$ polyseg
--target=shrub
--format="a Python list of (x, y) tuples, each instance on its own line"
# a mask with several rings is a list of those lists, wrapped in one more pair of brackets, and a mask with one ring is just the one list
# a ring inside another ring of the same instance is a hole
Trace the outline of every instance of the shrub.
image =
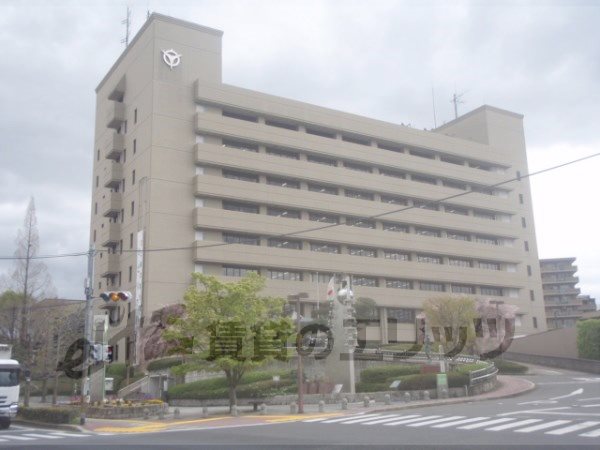
[(388, 386), (393, 381), (402, 376), (416, 374), (420, 373), (420, 365), (408, 365), (404, 364), (400, 365), (378, 366), (365, 369), (361, 372), (361, 381), (367, 383), (384, 383), (389, 381)]
[(495, 359), (493, 361), (497, 368), (499, 374), (523, 374), (528, 371), (528, 367), (522, 364), (516, 363), (517, 362), (508, 361), (501, 359)]
[(580, 359), (581, 358), (600, 360), (600, 319), (587, 319), (577, 323), (577, 345)]
[(371, 383), (362, 381), (357, 383), (356, 384), (356, 391), (365, 393), (369, 392), (373, 392), (388, 391), (392, 389), (388, 386), (392, 383)]
[(74, 422), (78, 418), (80, 414), (79, 410), (75, 408), (59, 407), (41, 407), (37, 408), (27, 407), (20, 407), (18, 413), (19, 417), (29, 420), (48, 423), (62, 424)]
[(107, 365), (106, 366), (106, 376), (108, 377), (112, 377), (117, 378), (115, 377), (125, 378), (126, 376), (126, 365), (123, 363), (112, 363)]
[(147, 371), (156, 371), (163, 370), (183, 364), (181, 357), (172, 357), (168, 358), (157, 359), (152, 361), (147, 365)]
[(486, 362), (479, 362), (475, 363), (458, 365), (454, 370), (455, 373), (465, 373), (467, 374), (471, 372), (487, 368), (490, 364)]

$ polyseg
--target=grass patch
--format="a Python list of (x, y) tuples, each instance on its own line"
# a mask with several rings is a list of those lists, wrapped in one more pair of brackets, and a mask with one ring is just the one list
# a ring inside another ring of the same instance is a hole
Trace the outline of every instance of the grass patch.
[(500, 374), (524, 374), (528, 372), (528, 367), (522, 364), (516, 363), (518, 362), (509, 361), (501, 359), (494, 359), (493, 361), (497, 368)]
[(420, 373), (420, 366), (415, 364), (404, 364), (400, 365), (395, 365), (377, 366), (364, 369), (361, 373), (361, 381), (367, 383), (385, 383), (389, 384), (400, 376), (415, 374)]

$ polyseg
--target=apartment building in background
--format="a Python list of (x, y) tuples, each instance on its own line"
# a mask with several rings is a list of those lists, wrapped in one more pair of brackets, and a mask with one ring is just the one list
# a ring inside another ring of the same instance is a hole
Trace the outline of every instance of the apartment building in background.
[(574, 263), (577, 258), (571, 257), (564, 258), (541, 259), (540, 264), (547, 324), (548, 329), (574, 327), (584, 313), (596, 311), (595, 299), (588, 296), (580, 295), (580, 289), (576, 286), (579, 282), (579, 277), (575, 276), (578, 268)]
[(383, 342), (415, 340), (415, 320), (424, 300), (438, 296), (465, 295), (518, 305), (517, 334), (527, 334), (546, 330), (546, 324), (529, 183), (523, 128), (522, 115), (489, 106), (480, 107), (436, 129), (427, 131), (350, 114), (222, 83), (221, 31), (153, 13), (97, 87), (97, 98), (90, 239), (96, 248), (94, 288), (97, 292), (114, 289), (132, 290), (134, 300), (121, 306), (124, 319), (119, 326), (111, 327), (111, 342), (119, 346), (119, 361), (131, 357), (137, 331), (155, 310), (181, 301), (195, 271), (234, 281), (249, 271), (258, 271), (267, 278), (266, 294), (281, 296), (306, 292), (301, 314), (309, 318), (317, 305), (325, 301), (326, 286), (333, 273), (351, 274), (355, 296), (373, 298), (379, 306), (379, 327), (369, 328), (368, 338)]

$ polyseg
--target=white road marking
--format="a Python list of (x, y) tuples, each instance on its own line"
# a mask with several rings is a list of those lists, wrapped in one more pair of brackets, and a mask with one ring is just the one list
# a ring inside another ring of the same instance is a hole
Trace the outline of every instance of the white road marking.
[(593, 398), (589, 398), (579, 399), (576, 401), (582, 402), (586, 402), (600, 400), (600, 397), (595, 397)]
[(407, 425), (410, 427), (419, 427), (437, 423), (443, 422), (464, 418), (464, 416), (451, 416), (449, 417), (441, 418), (430, 420), (424, 422), (420, 422)]
[(583, 388), (580, 388), (574, 391), (569, 394), (564, 395), (551, 398), (550, 400), (557, 400), (574, 396), (582, 394), (584, 392)]
[(63, 437), (87, 437), (91, 436), (90, 434), (80, 433), (74, 433), (62, 432), (56, 431), (58, 432), (54, 432), (50, 433), (50, 434)]
[(580, 406), (586, 408), (593, 407), (599, 407), (600, 405), (600, 404), (593, 404), (589, 405), (582, 405)]
[(583, 434), (580, 434), (580, 436), (587, 437), (600, 437), (600, 429), (596, 429), (598, 430), (591, 431)]
[(548, 404), (554, 404), (558, 403), (557, 401), (553, 400), (533, 400), (535, 401), (531, 401), (518, 403), (518, 405), (526, 405), (531, 404), (535, 405)]
[(600, 381), (600, 377), (580, 377), (576, 378), (573, 378), (573, 379), (578, 381), (593, 382), (598, 382)]
[(566, 424), (572, 422), (569, 420), (555, 420), (557, 421), (552, 421), (529, 427), (516, 430), (514, 431), (516, 432), (523, 433), (527, 433), (544, 429), (551, 428), (557, 426)]
[(401, 418), (407, 419), (410, 418), (419, 417), (419, 415), (410, 415), (406, 416), (396, 415), (396, 416), (386, 419), (380, 419), (372, 421), (367, 422), (363, 422), (362, 425), (370, 425), (384, 423), (393, 421), (397, 420)]
[(482, 428), (487, 426), (515, 420), (517, 419), (513, 418), (502, 418), (500, 419), (496, 419), (477, 423), (458, 427), (458, 429), (462, 429), (469, 430), (478, 428)]
[(36, 438), (31, 438), (27, 437), (12, 435), (3, 435), (3, 437), (10, 440), (14, 439), (15, 440), (21, 440), (26, 441), (33, 440)]
[(378, 415), (374, 417), (364, 417), (346, 421), (341, 423), (346, 424), (352, 424), (369, 421), (369, 420), (374, 419), (381, 419), (392, 416), (390, 415)]
[[(321, 423), (335, 423), (343, 421), (348, 420), (353, 417), (356, 418), (356, 416), (346, 416), (344, 417), (338, 418), (324, 421), (324, 422)], [(364, 414), (366, 415), (362, 415), (362, 417), (366, 417), (379, 416), (379, 414)]]
[(440, 417), (442, 417), (438, 415), (435, 415), (431, 416), (426, 416), (410, 419), (406, 419), (398, 421), (383, 424), (385, 425), (383, 426), (394, 426), (404, 424), (417, 422), (419, 421), (432, 419)]
[(497, 426), (488, 428), (485, 429), (488, 431), (500, 431), (512, 428), (516, 428), (522, 426), (531, 424), (536, 423), (541, 421), (541, 419), (526, 419), (528, 420), (524, 420), (507, 424)]
[(27, 433), (23, 435), (25, 436), (39, 438), (57, 439), (61, 439), (63, 437), (59, 436), (47, 435), (32, 433)]
[(328, 419), (330, 417), (318, 417), (320, 418), (316, 418), (304, 420), (301, 422), (310, 423), (323, 421)]
[(561, 435), (575, 431), (587, 428), (600, 424), (600, 422), (594, 421), (587, 421), (562, 428), (555, 430), (549, 431), (544, 434), (557, 435)]
[(531, 413), (547, 413), (547, 411), (553, 411), (560, 410), (571, 409), (571, 407), (558, 407), (554, 408), (551, 408), (527, 410), (523, 411), (522, 410), (499, 414), (498, 415), (499, 417), (518, 414)]
[(444, 428), (456, 425), (460, 425), (468, 423), (470, 423), (483, 420), (487, 420), (490, 418), (488, 417), (474, 417), (476, 418), (471, 418), (455, 421), (449, 423), (445, 423), (432, 426), (434, 427), (432, 428)]

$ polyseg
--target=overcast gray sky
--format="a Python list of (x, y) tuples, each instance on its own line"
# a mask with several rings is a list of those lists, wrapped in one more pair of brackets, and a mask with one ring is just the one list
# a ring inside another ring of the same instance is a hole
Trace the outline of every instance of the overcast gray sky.
[[(438, 125), (453, 118), (451, 98), (453, 92), (463, 93), (462, 114), (485, 103), (524, 114), (530, 172), (600, 151), (600, 1), (357, 1), (213, 0), (130, 1), (2, 0), (0, 11), (0, 256), (13, 255), (17, 228), (21, 225), (30, 195), (36, 199), (42, 255), (86, 250), (88, 245), (95, 102), (94, 88), (123, 50), (125, 5), (132, 7), (132, 37), (143, 23), (147, 9), (223, 30), (224, 79), (226, 83), (398, 123), (403, 122), (421, 128), (433, 128), (432, 89), (434, 85)], [(600, 256), (598, 182), (600, 158), (531, 178), (540, 258), (577, 256), (581, 291), (600, 299)], [(82, 298), (85, 257), (50, 260), (46, 261), (60, 297)], [(10, 263), (0, 262), (0, 273), (11, 271)]]

